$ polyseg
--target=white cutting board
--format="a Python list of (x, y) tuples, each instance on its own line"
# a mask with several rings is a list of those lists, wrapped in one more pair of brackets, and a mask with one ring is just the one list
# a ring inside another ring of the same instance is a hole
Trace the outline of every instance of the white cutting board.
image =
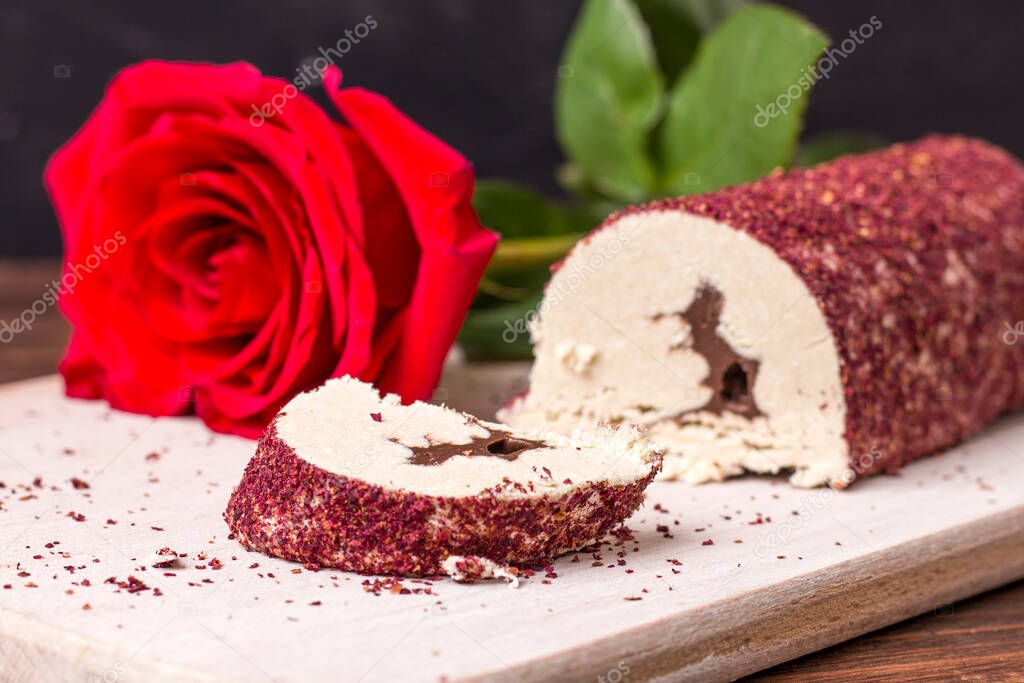
[[(220, 514), (254, 447), (251, 442), (212, 434), (192, 418), (155, 419), (111, 411), (104, 403), (66, 400), (56, 377), (0, 387), (0, 560), (0, 603), (0, 680), (217, 681), (597, 680), (724, 680), (754, 671), (1024, 576), (1024, 417), (1010, 418), (957, 450), (908, 466), (901, 475), (862, 481), (845, 493), (792, 489), (780, 479), (752, 477), (697, 487), (681, 483), (655, 483), (644, 508), (628, 521), (637, 539), (601, 552), (603, 567), (589, 554), (559, 559), (547, 584), (541, 571), (515, 591), (500, 583), (461, 585), (445, 580), (432, 582), (432, 595), (364, 592), (361, 577), (327, 569), (316, 572), (246, 551), (229, 539)], [(190, 554), (182, 569), (139, 569), (162, 546)], [(141, 578), (150, 589), (132, 593), (104, 580)], [(90, 489), (74, 489), (71, 476), (90, 483)], [(617, 551), (624, 550), (626, 566), (617, 565)], [(215, 556), (224, 568), (210, 568)]]

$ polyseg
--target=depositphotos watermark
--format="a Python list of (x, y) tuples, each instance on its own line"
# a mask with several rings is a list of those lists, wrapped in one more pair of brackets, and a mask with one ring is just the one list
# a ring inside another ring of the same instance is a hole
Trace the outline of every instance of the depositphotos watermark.
[(616, 666), (610, 669), (603, 675), (597, 675), (597, 683), (620, 683), (628, 677), (631, 671), (630, 667), (622, 660)]
[(346, 29), (343, 36), (331, 47), (318, 47), (319, 57), (308, 60), (295, 69), (297, 75), (277, 93), (261, 106), (252, 105), (252, 113), (249, 118), (250, 124), (256, 128), (263, 126), (266, 120), (282, 113), (288, 102), (309, 87), (319, 82), (326, 70), (337, 63), (374, 29), (379, 26), (379, 22), (372, 15), (368, 15), (351, 29)]
[(117, 683), (123, 679), (127, 674), (128, 670), (125, 664), (120, 661), (116, 661), (113, 666), (109, 667), (101, 673), (92, 675), (91, 680), (94, 683)]
[(1003, 323), (1006, 329), (1002, 336), (1002, 339), (1005, 344), (1012, 346), (1024, 337), (1024, 320), (1021, 320), (1012, 325), (1008, 322)]
[[(837, 490), (846, 488), (853, 482), (855, 475), (853, 470), (848, 470), (830, 486), (818, 489), (802, 498), (797, 512), (785, 521), (777, 524), (766, 533), (758, 533), (755, 554), (759, 557), (765, 557), (778, 548), (789, 543), (797, 531), (812, 518), (830, 509)], [(885, 453), (877, 444), (869, 452), (858, 455), (854, 464), (857, 470), (864, 471), (870, 469), (884, 457)]]
[(513, 343), (522, 335), (527, 333), (537, 318), (545, 314), (571, 295), (575, 294), (589, 278), (600, 271), (610, 261), (623, 251), (630, 241), (630, 235), (624, 231), (620, 231), (605, 243), (600, 245), (595, 253), (584, 262), (577, 260), (569, 261), (560, 269), (557, 284), (553, 281), (546, 291), (542, 300), (537, 307), (526, 312), (523, 316), (512, 321), (504, 320), (505, 327), (501, 335), (503, 341), (509, 344)]
[(758, 103), (753, 121), (757, 127), (762, 128), (768, 125), (773, 118), (787, 114), (793, 103), (801, 98), (816, 83), (823, 78), (829, 80), (831, 72), (839, 63), (839, 59), (848, 57), (878, 30), (882, 29), (882, 22), (874, 15), (857, 29), (849, 31), (849, 37), (845, 39), (836, 47), (828, 48), (816, 64), (804, 68), (797, 80), (765, 107)]
[(9, 321), (0, 321), (0, 344), (10, 343), (19, 333), (31, 330), (37, 319), (58, 303), (59, 297), (73, 292), (83, 279), (97, 269), (111, 256), (128, 242), (125, 236), (120, 230), (101, 244), (95, 245), (92, 253), (88, 254), (80, 263), (67, 265), (60, 279), (52, 281), (43, 292), (42, 296), (37, 299), (17, 317)]

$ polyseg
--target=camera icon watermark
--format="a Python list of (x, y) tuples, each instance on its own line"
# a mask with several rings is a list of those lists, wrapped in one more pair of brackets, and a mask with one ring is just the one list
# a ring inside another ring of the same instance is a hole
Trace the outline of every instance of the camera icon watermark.
[(684, 175), (684, 186), (698, 186), (703, 184), (703, 182), (701, 174), (696, 172), (691, 172)]
[(940, 186), (947, 186), (951, 185), (952, 181), (952, 175), (948, 173), (939, 173), (934, 176), (936, 184)]
[(429, 180), (431, 186), (436, 187), (447, 187), (450, 181), (450, 177), (448, 173), (444, 172), (431, 173)]
[(179, 182), (181, 186), (195, 186), (197, 183), (197, 179), (194, 173), (182, 173), (179, 177)]
[(308, 280), (305, 284), (305, 289), (306, 293), (313, 294), (320, 294), (323, 288), (321, 280)]
[(71, 69), (70, 65), (64, 64), (60, 64), (53, 67), (53, 78), (71, 78)]

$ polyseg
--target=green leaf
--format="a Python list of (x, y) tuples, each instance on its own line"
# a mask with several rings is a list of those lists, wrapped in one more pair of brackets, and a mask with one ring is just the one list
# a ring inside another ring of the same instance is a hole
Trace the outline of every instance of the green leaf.
[(738, 10), (752, 4), (746, 0), (677, 0), (687, 7), (702, 31), (709, 32), (719, 23)]
[(473, 309), (486, 309), (521, 301), (541, 288), (550, 276), (550, 266), (562, 258), (580, 238), (600, 223), (610, 210), (605, 203), (593, 202), (562, 203), (549, 200), (525, 186), (505, 181), (485, 180), (477, 183), (472, 202), (483, 224), (500, 232), (503, 237), (489, 265), (473, 304)]
[(482, 223), (507, 237), (526, 237), (584, 232), (596, 226), (604, 218), (585, 206), (565, 204), (549, 200), (527, 187), (516, 183), (498, 180), (483, 180), (477, 182), (474, 192), (473, 205)]
[[(702, 42), (693, 63), (671, 92), (668, 110), (661, 132), (659, 146), (664, 167), (660, 192), (671, 195), (696, 193), (750, 181), (786, 164), (792, 154), (814, 78), (809, 68), (829, 43), (826, 36), (796, 14), (771, 5), (758, 5), (740, 10), (724, 21)], [(777, 108), (784, 98), (790, 98), (785, 114)], [(774, 117), (764, 113), (766, 106), (776, 113)]]
[(862, 153), (885, 146), (887, 142), (884, 138), (874, 133), (850, 131), (840, 131), (820, 134), (803, 142), (794, 157), (792, 166), (805, 167), (828, 161), (847, 154)]
[(528, 360), (532, 358), (532, 352), (527, 325), (531, 317), (535, 315), (542, 296), (542, 290), (538, 289), (531, 292), (529, 296), (519, 302), (481, 310), (471, 310), (459, 334), (458, 343), (470, 360)]
[(522, 270), (539, 266), (546, 268), (560, 260), (586, 233), (568, 233), (570, 234), (504, 240), (500, 242), (488, 267), (488, 273)]
[(674, 83), (679, 75), (690, 62), (696, 50), (701, 37), (701, 30), (691, 6), (692, 0), (634, 0), (651, 33), (657, 59), (667, 84)]
[(477, 296), (473, 303), (474, 308), (488, 308), (510, 302), (521, 301), (543, 286), (550, 278), (550, 269), (553, 264), (561, 260), (585, 233), (569, 233), (569, 234), (524, 238), (502, 239), (480, 284)]
[(636, 7), (628, 0), (586, 0), (563, 53), (555, 96), (555, 119), (557, 136), (566, 154), (596, 189), (609, 196), (625, 200), (642, 200), (649, 195), (655, 184), (655, 172), (648, 154), (648, 136), (661, 111), (662, 83), (648, 31)]

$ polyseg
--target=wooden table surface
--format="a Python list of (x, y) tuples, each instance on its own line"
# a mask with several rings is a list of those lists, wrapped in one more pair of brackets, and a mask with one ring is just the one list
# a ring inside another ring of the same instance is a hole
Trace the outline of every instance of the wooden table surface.
[[(784, 664), (750, 678), (759, 681), (846, 681), (891, 680), (940, 681), (953, 680), (1004, 681), (1024, 681), (1024, 580), (966, 601), (942, 607), (930, 613)], [(0, 383), (52, 373), (68, 335), (67, 324), (57, 310), (49, 310), (34, 319), (32, 328), (7, 341), (8, 334), (0, 335)], [(0, 327), (17, 317), (44, 293), (48, 283), (58, 274), (58, 266), (52, 262), (0, 262)]]

